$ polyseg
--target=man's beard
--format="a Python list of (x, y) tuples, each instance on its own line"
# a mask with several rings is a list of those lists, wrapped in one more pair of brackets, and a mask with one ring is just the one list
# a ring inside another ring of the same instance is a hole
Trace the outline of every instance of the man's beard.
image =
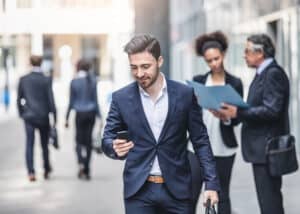
[[(151, 87), (157, 80), (159, 75), (159, 67), (157, 66), (156, 71), (156, 75), (152, 77), (154, 78), (150, 78), (150, 81), (147, 85), (142, 85), (144, 84), (140, 83), (141, 86), (144, 90)], [(149, 80), (148, 78), (145, 80)]]

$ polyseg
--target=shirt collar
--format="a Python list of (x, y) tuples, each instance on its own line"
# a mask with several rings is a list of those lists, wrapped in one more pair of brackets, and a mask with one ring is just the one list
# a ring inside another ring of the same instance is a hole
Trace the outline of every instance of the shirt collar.
[(79, 78), (83, 78), (87, 76), (87, 72), (83, 70), (80, 70), (78, 71), (76, 76)]
[(272, 58), (266, 58), (259, 66), (257, 69), (256, 73), (259, 75), (264, 71), (266, 67), (267, 67), (272, 63), (274, 59)]
[(43, 72), (41, 69), (41, 67), (37, 66), (33, 66), (32, 68), (32, 72), (37, 72), (38, 73)]
[[(160, 75), (162, 75), (163, 79), (163, 85), (160, 92), (159, 93), (158, 98), (162, 96), (163, 93), (167, 92), (167, 85), (165, 75), (161, 72), (160, 71)], [(147, 97), (151, 96), (139, 85), (139, 88), (140, 94), (146, 97)]]

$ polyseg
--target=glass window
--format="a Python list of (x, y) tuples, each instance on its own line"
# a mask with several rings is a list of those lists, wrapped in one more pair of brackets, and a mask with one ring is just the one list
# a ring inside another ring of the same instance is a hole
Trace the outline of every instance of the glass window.
[(17, 8), (31, 8), (32, 6), (32, 0), (17, 0), (16, 5), (17, 3)]

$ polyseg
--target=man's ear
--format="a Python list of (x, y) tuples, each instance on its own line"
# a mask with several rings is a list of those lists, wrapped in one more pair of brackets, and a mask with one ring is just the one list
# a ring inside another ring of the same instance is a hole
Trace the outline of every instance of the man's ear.
[(162, 56), (160, 56), (157, 61), (158, 61), (158, 67), (160, 68), (163, 64), (164, 60)]

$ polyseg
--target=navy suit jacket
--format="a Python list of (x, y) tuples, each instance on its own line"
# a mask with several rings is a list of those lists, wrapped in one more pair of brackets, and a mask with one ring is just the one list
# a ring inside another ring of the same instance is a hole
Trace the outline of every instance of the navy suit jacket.
[(155, 156), (157, 155), (160, 167), (167, 187), (173, 196), (179, 199), (192, 199), (191, 178), (191, 171), (188, 160), (187, 141), (187, 130), (203, 169), (203, 176), (206, 183), (206, 189), (215, 190), (219, 190), (219, 185), (216, 173), (215, 165), (206, 128), (202, 121), (202, 116), (194, 94), (193, 89), (185, 85), (169, 80), (167, 80), (167, 86), (169, 101), (169, 107), (167, 117), (159, 138), (157, 143), (151, 130), (144, 112), (137, 83), (135, 82), (113, 93), (112, 100), (106, 123), (102, 144), (103, 150), (105, 154), (114, 159), (122, 159), (117, 156), (112, 147), (112, 143), (116, 136), (117, 131), (128, 130), (131, 139), (134, 143), (134, 147), (130, 151), (127, 156), (123, 175), (124, 181), (124, 195), (126, 199), (132, 196), (142, 187), (150, 173)]
[[(19, 114), (24, 120), (35, 124), (42, 125), (49, 125), (49, 113), (54, 113), (54, 119), (56, 122), (56, 110), (52, 88), (52, 82), (51, 78), (46, 76), (41, 72), (32, 72), (20, 78), (18, 87), (17, 104)], [(22, 103), (22, 99), (24, 99), (26, 104)]]
[[(229, 147), (233, 148), (238, 146), (236, 138), (234, 132), (234, 126), (238, 125), (240, 121), (237, 119), (232, 119), (230, 125), (225, 125), (221, 120), (220, 123), (220, 127), (222, 139), (225, 145)], [(227, 72), (225, 72), (225, 83), (230, 85), (239, 93), (242, 98), (243, 96), (243, 88), (242, 81), (238, 78), (232, 75)], [(202, 75), (198, 75), (193, 78), (193, 80), (202, 84), (205, 84), (208, 76), (211, 72), (207, 72), (206, 74)]]
[(267, 140), (270, 138), (289, 133), (289, 117), (288, 113), (289, 99), (290, 92), (289, 91), (289, 81), (287, 76), (281, 67), (274, 60), (260, 75), (256, 75), (250, 86), (247, 102), (251, 107), (247, 109), (238, 109), (238, 117), (243, 121), (242, 132), (242, 151), (245, 161), (256, 163), (266, 163), (266, 153), (265, 155)]

